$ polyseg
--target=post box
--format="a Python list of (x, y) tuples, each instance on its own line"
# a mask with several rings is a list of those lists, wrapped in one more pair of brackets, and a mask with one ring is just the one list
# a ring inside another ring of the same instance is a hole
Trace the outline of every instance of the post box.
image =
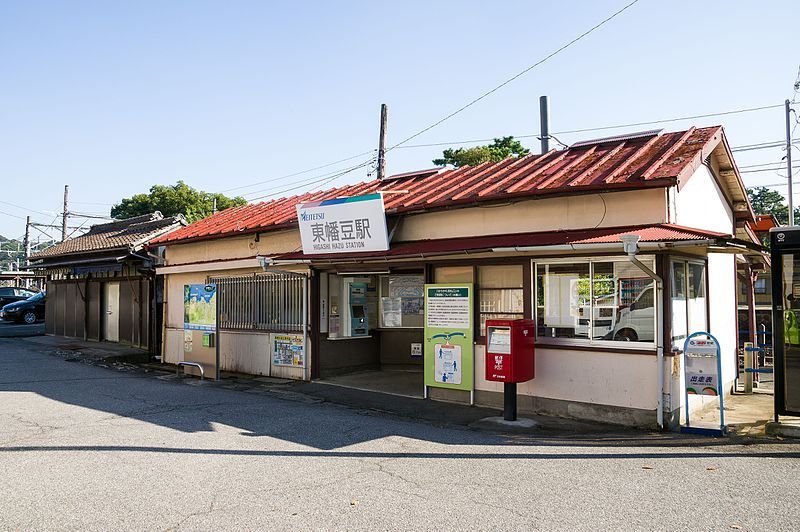
[(535, 375), (535, 355), (534, 350), (535, 324), (534, 320), (520, 319), (514, 320), (494, 319), (486, 321), (485, 375), (486, 381), (496, 381), (508, 383), (516, 383), (523, 382), (533, 379)]

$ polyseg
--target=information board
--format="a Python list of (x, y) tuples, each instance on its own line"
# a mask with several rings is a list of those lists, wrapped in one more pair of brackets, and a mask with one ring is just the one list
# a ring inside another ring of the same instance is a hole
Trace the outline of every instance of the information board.
[(448, 388), (469, 391), (473, 389), (474, 358), (473, 341), (474, 334), (473, 319), (473, 288), (471, 284), (425, 284), (424, 308), (425, 320), (424, 334), (425, 338), (424, 351), (425, 386)]
[(719, 401), (720, 423), (719, 433), (725, 433), (724, 408), (724, 400), (721, 391), (721, 360), (719, 343), (715, 337), (707, 332), (701, 331), (690, 334), (684, 342), (683, 369), (685, 396), (685, 425), (682, 429), (691, 428), (690, 417), (690, 397), (701, 395), (717, 397)]
[(271, 347), (272, 351), (272, 363), (276, 366), (305, 367), (305, 362), (304, 339), (302, 334), (284, 334), (274, 333), (272, 337)]
[(216, 318), (217, 288), (215, 284), (191, 284), (189, 285), (184, 285), (184, 330), (197, 330), (214, 331), (216, 328)]

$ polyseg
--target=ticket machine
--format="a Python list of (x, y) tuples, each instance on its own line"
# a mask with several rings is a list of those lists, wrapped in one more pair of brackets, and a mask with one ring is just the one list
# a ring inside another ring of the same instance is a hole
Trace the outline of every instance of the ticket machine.
[(509, 421), (516, 421), (516, 384), (534, 379), (535, 373), (535, 354), (534, 341), (536, 325), (534, 321), (525, 319), (509, 320), (486, 320), (485, 377), (487, 381), (504, 382), (504, 418)]
[(350, 331), (350, 336), (368, 336), (369, 328), (367, 310), (367, 283), (357, 282), (349, 283), (349, 303), (351, 324)]

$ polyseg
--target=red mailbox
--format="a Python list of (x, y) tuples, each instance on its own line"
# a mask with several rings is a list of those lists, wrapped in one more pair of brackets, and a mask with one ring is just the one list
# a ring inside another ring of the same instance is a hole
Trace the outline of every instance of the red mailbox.
[(535, 375), (534, 365), (535, 357), (534, 351), (535, 321), (525, 319), (509, 320), (497, 319), (486, 321), (485, 378), (489, 381), (496, 381), (508, 383), (516, 383), (523, 382), (533, 379)]

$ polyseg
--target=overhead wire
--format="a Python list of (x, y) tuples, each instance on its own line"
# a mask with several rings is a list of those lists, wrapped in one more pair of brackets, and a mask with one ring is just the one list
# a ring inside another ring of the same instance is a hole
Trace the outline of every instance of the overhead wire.
[(347, 174), (359, 169), (367, 166), (372, 163), (372, 159), (370, 159), (352, 167), (340, 171), (334, 172), (331, 176), (331, 173), (326, 174), (320, 178), (309, 182), (305, 182), (301, 184), (287, 188), (268, 194), (248, 199), (247, 201), (251, 202), (277, 196), (314, 184), (319, 184), (319, 186), (323, 186)]
[(386, 150), (388, 152), (407, 143), (455, 116), (516, 80), (578, 42), (593, 32), (612, 20), (637, 3), (639, 0), (634, 0), (629, 3), (586, 31), (533, 64), (489, 90), (480, 95), (449, 114), (401, 141), (395, 144)]
[[(277, 177), (270, 178), (250, 184), (233, 187), (226, 189), (220, 190), (216, 193), (223, 193), (252, 187), (267, 183), (281, 180), (311, 172), (317, 170), (329, 167), (337, 164), (355, 159), (374, 152), (377, 150), (373, 149), (342, 159), (296, 172)], [(250, 194), (255, 192), (251, 192), (249, 193), (245, 193), (244, 195)]]

